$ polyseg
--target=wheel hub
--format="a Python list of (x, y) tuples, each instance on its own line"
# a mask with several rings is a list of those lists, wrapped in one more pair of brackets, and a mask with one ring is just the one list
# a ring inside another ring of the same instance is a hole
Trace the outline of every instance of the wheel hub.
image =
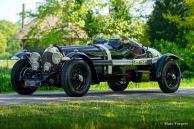
[(171, 78), (174, 80), (176, 79), (176, 77), (175, 73), (170, 73), (168, 74), (170, 77)]
[(174, 73), (172, 74), (171, 75), (172, 79), (176, 80), (174, 79), (176, 79), (176, 75)]
[(78, 78), (80, 82), (83, 82), (84, 78), (83, 80), (83, 75), (80, 75), (79, 73)]

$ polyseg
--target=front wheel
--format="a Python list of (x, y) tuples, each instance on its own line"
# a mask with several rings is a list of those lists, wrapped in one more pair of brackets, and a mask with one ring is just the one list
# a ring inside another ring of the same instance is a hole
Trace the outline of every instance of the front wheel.
[(127, 87), (129, 83), (129, 81), (127, 80), (116, 80), (110, 79), (112, 80), (108, 80), (108, 84), (109, 88), (113, 90), (114, 91), (124, 91)]
[(11, 74), (11, 83), (13, 88), (18, 94), (25, 95), (29, 95), (35, 92), (37, 88), (35, 86), (34, 88), (26, 87), (24, 83), (24, 80), (20, 79), (24, 76), (27, 76), (25, 75), (27, 70), (30, 69), (31, 69), (31, 67), (30, 63), (26, 60), (19, 60), (13, 67)]
[(165, 63), (161, 72), (161, 75), (158, 80), (159, 85), (161, 90), (165, 93), (173, 93), (177, 91), (179, 87), (181, 79), (181, 72), (179, 67), (177, 63), (175, 62), (177, 61), (171, 60), (170, 60)]
[(70, 60), (72, 61), (65, 62), (62, 68), (61, 77), (61, 83), (64, 88), (65, 92), (70, 96), (75, 97), (80, 97), (84, 95), (88, 92), (90, 86), (91, 80), (91, 71), (87, 63), (81, 60)]

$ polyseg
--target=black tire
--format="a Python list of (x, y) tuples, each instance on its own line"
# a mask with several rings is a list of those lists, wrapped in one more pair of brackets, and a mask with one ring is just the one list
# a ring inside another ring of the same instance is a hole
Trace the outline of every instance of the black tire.
[(117, 80), (111, 79), (113, 80), (108, 80), (108, 84), (109, 88), (113, 90), (114, 91), (124, 91), (127, 87), (129, 83), (129, 81), (127, 80)]
[(163, 67), (161, 73), (161, 75), (158, 80), (159, 86), (161, 90), (165, 93), (173, 93), (177, 91), (179, 87), (181, 79), (181, 72), (179, 67), (177, 63), (175, 62), (177, 61), (172, 60), (170, 60), (166, 62)]
[(20, 81), (20, 76), (25, 69), (26, 67), (26, 69), (31, 67), (30, 63), (26, 60), (19, 60), (19, 61), (15, 63), (11, 72), (11, 83), (13, 88), (18, 94), (23, 95), (30, 95), (35, 92), (37, 88), (28, 88), (24, 86), (24, 82)]
[(67, 94), (68, 95), (72, 97), (80, 97), (86, 94), (88, 91), (90, 87), (91, 81), (91, 72), (90, 68), (86, 62), (81, 60), (72, 60), (65, 63), (64, 64), (62, 68), (61, 77), (61, 83), (64, 88), (64, 89)]

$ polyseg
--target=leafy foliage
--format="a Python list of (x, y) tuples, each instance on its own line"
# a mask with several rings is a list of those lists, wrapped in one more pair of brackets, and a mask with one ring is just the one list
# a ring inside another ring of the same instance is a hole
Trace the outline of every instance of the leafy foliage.
[(0, 53), (6, 52), (5, 51), (7, 47), (6, 41), (6, 37), (0, 32)]
[[(30, 13), (30, 16), (34, 18), (43, 19), (48, 16), (56, 16), (60, 18), (60, 24), (46, 31), (41, 33), (41, 37), (39, 43), (44, 45), (45, 43), (50, 44), (50, 43), (63, 44), (76, 43), (77, 39), (69, 37), (70, 38), (64, 38), (64, 35), (68, 35), (68, 32), (64, 28), (70, 23), (78, 27), (86, 33), (88, 37), (86, 39), (78, 38), (78, 40), (84, 42), (88, 41), (97, 35), (102, 35), (108, 38), (113, 35), (117, 35), (130, 37), (134, 38), (138, 40), (143, 39), (144, 24), (139, 22), (133, 22), (132, 17), (129, 12), (135, 2), (141, 0), (83, 0), (60, 0), (62, 1), (54, 0), (46, 0), (38, 6), (36, 13)], [(34, 27), (33, 32), (32, 30), (30, 36), (34, 35), (36, 37), (37, 32), (38, 32), (40, 27)], [(103, 14), (99, 11), (108, 7), (109, 14)], [(39, 25), (41, 26), (41, 21)]]
[(181, 66), (182, 70), (193, 71), (194, 69), (193, 64), (194, 66), (194, 38), (193, 40), (194, 32), (193, 16), (194, 14), (194, 2), (189, 0), (175, 0), (171, 1), (167, 0), (156, 0), (154, 10), (148, 22), (149, 29), (148, 32), (150, 36), (151, 44), (154, 48), (155, 47), (161, 51), (163, 52), (161, 53), (171, 52), (178, 55), (179, 56), (185, 60), (181, 64)]
[(13, 23), (9, 21), (4, 20), (0, 20), (0, 54), (1, 52), (0, 58), (6, 58), (20, 50), (20, 45), (18, 41), (13, 41), (12, 39), (13, 33), (14, 35), (17, 30), (17, 26)]
[(4, 33), (4, 35), (7, 41), (8, 40), (9, 40), (11, 36), (15, 33), (17, 29), (15, 24), (9, 21), (4, 20), (0, 20), (0, 31), (3, 35)]
[(164, 17), (168, 14), (183, 16), (184, 13), (187, 7), (185, 5), (183, 1), (184, 0), (172, 0), (174, 1), (166, 0), (156, 0), (155, 3), (154, 9), (151, 16), (150, 17), (148, 22), (149, 28), (148, 33), (149, 31), (150, 37), (150, 39), (153, 44), (154, 40), (160, 40), (162, 39), (171, 41), (175, 41), (178, 34), (180, 30), (179, 31), (175, 23), (172, 22), (168, 19)]

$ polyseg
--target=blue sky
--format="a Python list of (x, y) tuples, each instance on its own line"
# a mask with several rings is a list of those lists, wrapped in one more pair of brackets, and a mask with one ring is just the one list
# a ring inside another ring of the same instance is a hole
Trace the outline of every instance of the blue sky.
[(25, 3), (26, 5), (26, 10), (34, 10), (37, 4), (37, 2), (41, 2), (44, 0), (0, 0), (0, 20), (4, 19), (7, 20), (14, 22), (18, 21), (19, 19), (18, 13), (22, 10), (22, 4)]

